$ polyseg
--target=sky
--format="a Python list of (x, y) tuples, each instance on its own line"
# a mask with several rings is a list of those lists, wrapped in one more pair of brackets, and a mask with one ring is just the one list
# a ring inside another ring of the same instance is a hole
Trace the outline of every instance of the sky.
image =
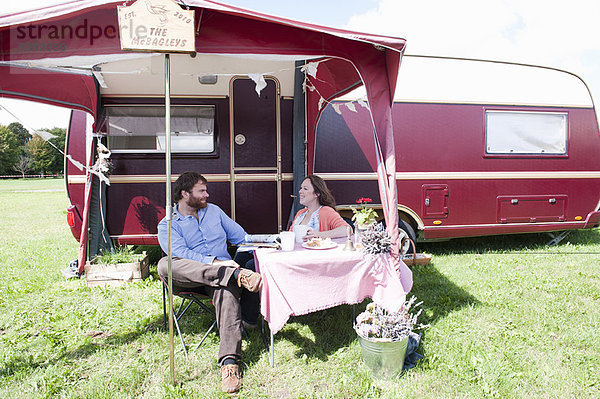
[[(371, 33), (390, 35), (407, 39), (407, 54), (432, 55), (496, 60), (527, 63), (564, 69), (580, 76), (588, 84), (596, 104), (600, 103), (600, 25), (596, 21), (600, 15), (600, 1), (596, 0), (431, 0), (425, 1), (411, 0), (230, 0), (223, 2), (267, 13), (317, 24)], [(9, 110), (19, 118), (14, 118), (5, 109), (0, 110), (0, 123), (5, 125), (18, 120), (29, 128), (67, 127), (69, 112), (62, 109), (13, 100), (0, 99), (0, 105)], [(0, 14), (41, 7), (62, 2), (54, 0), (28, 0), (19, 2), (13, 1), (0, 3)]]

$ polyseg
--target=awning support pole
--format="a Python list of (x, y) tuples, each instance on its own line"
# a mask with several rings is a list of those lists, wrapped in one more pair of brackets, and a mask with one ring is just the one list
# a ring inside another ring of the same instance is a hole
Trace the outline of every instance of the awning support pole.
[(165, 135), (166, 141), (165, 154), (166, 194), (166, 213), (168, 244), (168, 291), (169, 313), (169, 347), (170, 369), (171, 383), (175, 386), (174, 353), (173, 311), (172, 276), (172, 246), (171, 237), (172, 215), (173, 211), (172, 207), (171, 192), (171, 138), (170, 115), (170, 55), (165, 53)]

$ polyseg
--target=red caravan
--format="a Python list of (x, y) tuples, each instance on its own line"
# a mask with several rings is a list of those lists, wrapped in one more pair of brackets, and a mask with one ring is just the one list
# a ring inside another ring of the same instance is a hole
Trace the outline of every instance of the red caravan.
[[(198, 170), (208, 178), (211, 199), (252, 233), (280, 232), (294, 213), (292, 195), (304, 173), (315, 173), (327, 180), (343, 213), (350, 217), (357, 198), (369, 197), (382, 218), (380, 197), (395, 210), (395, 188), (398, 193), (397, 213), (402, 229), (421, 240), (525, 232), (553, 231), (595, 227), (600, 217), (600, 140), (597, 120), (589, 92), (581, 80), (565, 72), (542, 68), (489, 62), (405, 56), (398, 70), (404, 40), (330, 29), (269, 16), (209, 1), (185, 1), (195, 10), (197, 55), (171, 55), (172, 167), (174, 176), (186, 170)], [(94, 45), (89, 45), (90, 38), (39, 42), (14, 40), (18, 27), (47, 24), (98, 27), (98, 32), (113, 32), (109, 27), (116, 24), (116, 6), (123, 2), (81, 1), (36, 12), (0, 17), (5, 69), (0, 71), (2, 95), (30, 99), (73, 108), (66, 149), (68, 156), (90, 166), (96, 161), (98, 141), (108, 147), (113, 168), (108, 187), (95, 182), (85, 211), (86, 174), (67, 161), (66, 177), (74, 235), (79, 239), (82, 220), (89, 210), (90, 240), (101, 243), (102, 237), (126, 244), (156, 244), (156, 225), (164, 215), (164, 60), (161, 54), (123, 53), (112, 35), (94, 35)], [(366, 94), (357, 91), (362, 85), (357, 69), (367, 86)], [(398, 75), (398, 84), (391, 112), (390, 107)]]
[[(396, 178), (400, 227), (419, 240), (532, 232), (547, 232), (597, 227), (600, 217), (600, 135), (591, 97), (584, 83), (577, 77), (565, 72), (546, 68), (494, 62), (405, 56), (399, 74), (397, 94), (392, 110), (396, 152)], [(267, 85), (258, 97), (255, 83), (246, 76), (235, 76), (217, 77), (217, 84), (200, 85), (206, 94), (175, 98), (176, 108), (183, 118), (194, 109), (210, 110), (214, 135), (206, 141), (205, 148), (192, 152), (175, 137), (174, 164), (178, 170), (197, 169), (208, 175), (212, 197), (251, 232), (274, 232), (286, 224), (291, 212), (293, 188), (293, 157), (304, 154), (304, 146), (294, 147), (293, 74), (282, 64), (265, 81)], [(324, 177), (335, 194), (339, 210), (348, 218), (359, 197), (379, 198), (372, 124), (364, 92), (359, 89), (324, 105), (314, 124), (306, 128), (307, 157), (303, 164), (307, 171)], [(163, 157), (156, 149), (119, 149), (124, 136), (109, 126), (117, 111), (132, 118), (159, 101), (149, 96), (123, 96), (108, 89), (101, 100), (107, 120), (102, 122), (100, 130), (107, 140), (115, 167), (107, 193), (108, 227), (111, 237), (125, 243), (154, 243), (154, 222), (162, 217), (162, 186), (159, 179), (152, 180), (162, 167)], [(120, 79), (108, 86), (127, 88), (125, 76), (106, 73), (107, 80)], [(69, 138), (69, 146), (84, 144), (81, 134)], [(318, 103), (320, 96), (308, 91), (308, 102)], [(279, 173), (274, 167), (277, 156), (282, 159)], [(71, 187), (84, 183), (70, 176)], [(370, 204), (383, 216), (377, 200)], [(222, 91), (217, 88), (221, 80), (225, 80)], [(76, 118), (71, 129), (78, 128)]]

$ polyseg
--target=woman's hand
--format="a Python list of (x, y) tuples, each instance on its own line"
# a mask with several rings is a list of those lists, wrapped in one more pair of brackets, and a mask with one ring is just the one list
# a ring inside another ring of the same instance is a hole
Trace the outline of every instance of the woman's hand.
[(331, 232), (327, 231), (309, 230), (305, 236), (303, 238), (304, 241), (307, 241), (313, 238), (325, 238), (330, 237), (329, 233)]
[(309, 231), (304, 238), (305, 241), (310, 239), (314, 237), (327, 238), (338, 238), (347, 236), (347, 231), (348, 225), (343, 225), (345, 226), (340, 226), (335, 229), (326, 231), (319, 231), (317, 230), (313, 231)]

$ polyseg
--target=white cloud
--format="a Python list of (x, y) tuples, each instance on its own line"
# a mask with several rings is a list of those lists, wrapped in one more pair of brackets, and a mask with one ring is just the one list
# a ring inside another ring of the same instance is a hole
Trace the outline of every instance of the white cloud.
[(600, 2), (596, 0), (575, 0), (569, 1), (547, 0), (457, 0), (453, 1), (441, 0), (418, 1), (402, 0), (381, 0), (377, 8), (363, 14), (353, 16), (347, 25), (346, 29), (403, 37), (407, 39), (407, 53), (490, 59), (519, 62), (562, 68), (579, 75), (590, 84), (597, 103), (600, 103), (600, 76), (598, 76), (600, 61), (600, 25), (597, 21), (600, 14)]

